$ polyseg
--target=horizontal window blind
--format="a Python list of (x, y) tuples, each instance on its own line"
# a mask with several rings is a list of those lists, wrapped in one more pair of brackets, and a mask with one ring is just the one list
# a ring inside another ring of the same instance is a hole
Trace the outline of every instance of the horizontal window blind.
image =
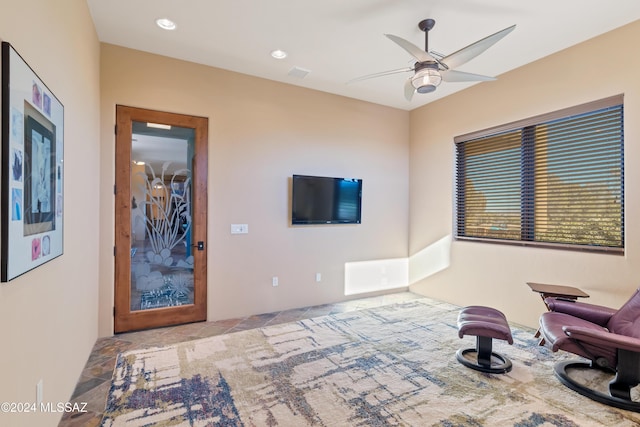
[(503, 126), (469, 136), (456, 138), (456, 162), (455, 233), (457, 238), (525, 244), (543, 244), (577, 248), (621, 251), (624, 247), (624, 229), (623, 112), (622, 95), (546, 115), (541, 122), (531, 119)]

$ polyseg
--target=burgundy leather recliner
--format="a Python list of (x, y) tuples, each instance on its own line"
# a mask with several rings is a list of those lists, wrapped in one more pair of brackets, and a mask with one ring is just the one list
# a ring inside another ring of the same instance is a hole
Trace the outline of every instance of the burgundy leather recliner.
[[(578, 361), (567, 361), (556, 364), (555, 373), (562, 383), (580, 394), (605, 404), (640, 413), (640, 403), (632, 398), (631, 390), (640, 383), (640, 289), (618, 310), (597, 305), (548, 297), (545, 301), (550, 311), (542, 314), (540, 318), (540, 333), (544, 343), (554, 351), (563, 350), (586, 358), (590, 362)], [(606, 370), (616, 375), (609, 383), (609, 394), (588, 387), (577, 381), (569, 375), (569, 371), (576, 368), (588, 368)]]

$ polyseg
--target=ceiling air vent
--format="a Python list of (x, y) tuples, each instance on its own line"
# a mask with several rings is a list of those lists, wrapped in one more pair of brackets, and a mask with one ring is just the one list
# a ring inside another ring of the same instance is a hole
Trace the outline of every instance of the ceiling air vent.
[(306, 77), (309, 72), (311, 71), (300, 67), (294, 66), (288, 73), (289, 76), (296, 77), (302, 79)]

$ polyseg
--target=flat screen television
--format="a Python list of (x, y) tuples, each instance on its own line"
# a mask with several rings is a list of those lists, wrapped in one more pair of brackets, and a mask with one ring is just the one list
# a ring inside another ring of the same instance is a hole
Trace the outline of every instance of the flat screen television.
[(361, 218), (362, 179), (324, 177), (299, 175), (293, 175), (292, 182), (292, 225), (311, 224), (360, 224)]

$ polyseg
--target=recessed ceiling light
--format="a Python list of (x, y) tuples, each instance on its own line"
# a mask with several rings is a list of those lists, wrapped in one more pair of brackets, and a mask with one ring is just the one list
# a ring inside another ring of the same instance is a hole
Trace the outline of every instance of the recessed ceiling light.
[(271, 56), (276, 59), (283, 59), (287, 57), (287, 53), (285, 51), (278, 49), (271, 51)]
[(156, 20), (156, 24), (161, 28), (167, 30), (172, 30), (176, 29), (176, 25), (174, 22), (167, 18), (160, 18)]

